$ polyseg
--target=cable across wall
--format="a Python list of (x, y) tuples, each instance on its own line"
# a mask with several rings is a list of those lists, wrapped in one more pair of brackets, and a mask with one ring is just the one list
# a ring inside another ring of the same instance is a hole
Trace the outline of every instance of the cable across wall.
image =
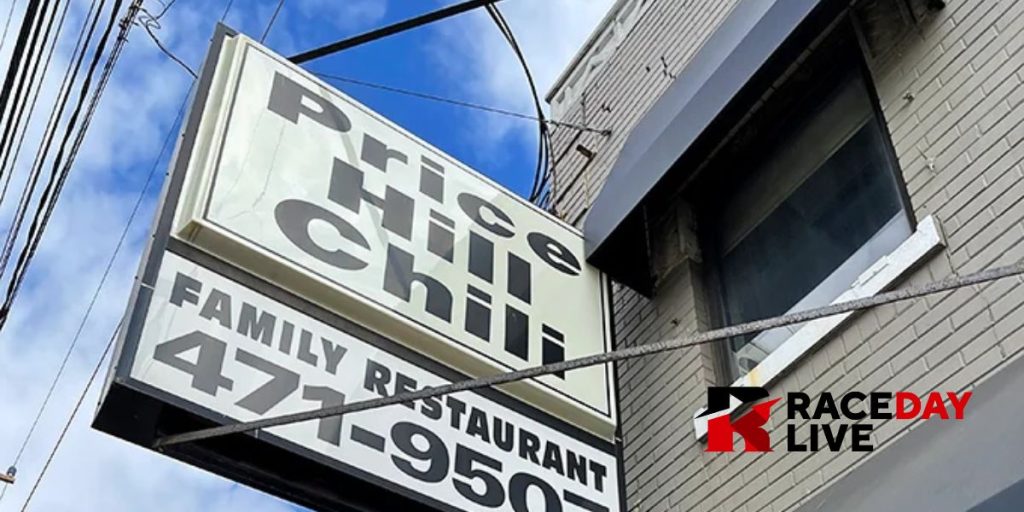
[(505, 373), (460, 381), (445, 385), (425, 388), (421, 390), (331, 407), (171, 435), (158, 439), (154, 447), (159, 448), (234, 434), (253, 432), (272, 427), (337, 416), (466, 391), (482, 389), (552, 374), (688, 348), (773, 329), (917, 298), (1001, 279), (1024, 275), (1024, 260), (1018, 263), (961, 276), (956, 276), (915, 287), (882, 293), (867, 297), (712, 330), (697, 334), (524, 369)]

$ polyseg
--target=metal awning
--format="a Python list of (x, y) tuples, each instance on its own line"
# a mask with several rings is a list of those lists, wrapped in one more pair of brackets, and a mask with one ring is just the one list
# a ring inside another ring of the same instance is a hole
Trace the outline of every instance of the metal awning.
[(650, 284), (650, 277), (637, 270), (647, 262), (643, 205), (653, 190), (664, 185), (671, 174), (679, 175), (679, 160), (694, 148), (702, 137), (707, 137), (711, 126), (722, 121), (723, 115), (745, 91), (758, 75), (765, 75), (770, 62), (792, 63), (796, 54), (806, 48), (809, 38), (795, 36), (802, 27), (817, 26), (817, 30), (801, 30), (814, 35), (820, 34), (820, 25), (835, 18), (823, 12), (825, 3), (833, 7), (841, 3), (828, 0), (761, 0), (755, 1), (740, 1), (669, 87), (632, 130), (602, 190), (593, 204), (584, 225), (588, 260), (620, 281), (643, 292)]

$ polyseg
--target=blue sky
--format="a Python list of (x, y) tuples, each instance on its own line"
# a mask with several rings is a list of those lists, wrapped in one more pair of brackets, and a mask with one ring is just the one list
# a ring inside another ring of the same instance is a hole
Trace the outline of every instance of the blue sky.
[[(187, 73), (160, 53), (142, 29), (136, 28), (113, 77), (8, 324), (0, 336), (0, 470), (10, 464), (84, 313), (151, 167), (158, 170), (86, 325), (52, 400), (19, 464), (19, 481), (0, 502), (0, 511), (19, 510), (37, 473), (125, 307), (170, 152), (155, 162), (192, 79)], [(93, 431), (88, 427), (98, 396), (93, 389), (29, 510), (180, 511), (244, 510), (251, 512), (294, 510), (290, 504)], [(529, 113), (532, 103), (521, 68), (485, 13), (475, 12), (306, 64), (308, 69)], [(521, 194), (527, 190), (535, 166), (536, 125), (524, 121), (340, 83), (339, 88), (474, 168)], [(517, 36), (544, 94), (613, 0), (506, 0), (500, 4)], [(450, 1), (366, 0), (288, 0), (265, 44), (286, 55), (442, 6)], [(155, 32), (190, 67), (198, 69), (217, 18), (228, 0), (177, 0)], [(54, 60), (54, 72), (47, 78), (39, 105), (49, 106), (89, 1), (73, 0), (70, 15)], [(235, 0), (226, 24), (257, 37), (263, 32), (277, 0)], [(43, 126), (41, 113), (31, 124), (25, 148), (34, 148)], [(11, 186), (19, 192), (31, 154), (22, 155)], [(14, 200), (0, 206), (0, 225), (7, 226)], [(155, 13), (161, 8), (160, 0), (147, 0), (145, 5)], [(0, 62), (7, 62), (12, 40), (0, 51)], [(7, 13), (11, 0), (0, 1), (0, 13)], [(19, 12), (27, 0), (15, 0)]]

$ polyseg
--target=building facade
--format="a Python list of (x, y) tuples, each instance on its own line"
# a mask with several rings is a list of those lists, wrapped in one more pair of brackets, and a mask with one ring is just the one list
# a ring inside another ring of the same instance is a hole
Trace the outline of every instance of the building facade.
[[(1015, 1), (925, 0), (619, 0), (547, 95), (555, 119), (610, 131), (610, 135), (559, 128), (553, 134), (552, 209), (586, 233), (589, 260), (613, 277), (614, 328), (618, 348), (635, 346), (1015, 263), (1024, 257), (1024, 3)], [(1013, 277), (914, 300), (620, 363), (617, 367), (626, 500), (630, 510), (1013, 510), (1024, 478), (1024, 445), (1011, 434), (1023, 424), (1011, 397), (1024, 371), (1017, 362), (1024, 348), (1024, 280)], [(775, 398), (794, 392), (840, 396), (851, 391), (975, 392), (963, 422), (871, 420), (870, 451), (839, 450), (793, 451), (787, 444), (787, 427), (809, 437), (808, 421), (773, 412), (767, 426), (773, 449), (771, 453), (708, 453), (706, 409), (709, 386), (762, 386)]]

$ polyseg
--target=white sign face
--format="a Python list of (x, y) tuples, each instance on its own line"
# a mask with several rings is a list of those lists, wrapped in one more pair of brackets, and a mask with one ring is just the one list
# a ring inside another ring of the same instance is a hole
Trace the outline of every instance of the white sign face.
[[(240, 36), (224, 51), (211, 97), (217, 98), (204, 114), (199, 144), (192, 160), (173, 235), (439, 361), (471, 375), (487, 375), (610, 351), (603, 275), (583, 261), (582, 234), (491, 182), (363, 106)], [(600, 365), (502, 388), (522, 400), (609, 439), (615, 427), (611, 369)]]
[[(163, 260), (129, 377), (217, 414), (242, 422), (368, 399), (448, 383), (435, 374), (169, 252)], [(461, 393), (332, 418), (270, 428), (266, 432), (403, 488), (425, 501), (462, 510), (541, 511), (572, 510), (605, 511), (619, 508), (618, 469), (615, 456), (476, 393)]]

